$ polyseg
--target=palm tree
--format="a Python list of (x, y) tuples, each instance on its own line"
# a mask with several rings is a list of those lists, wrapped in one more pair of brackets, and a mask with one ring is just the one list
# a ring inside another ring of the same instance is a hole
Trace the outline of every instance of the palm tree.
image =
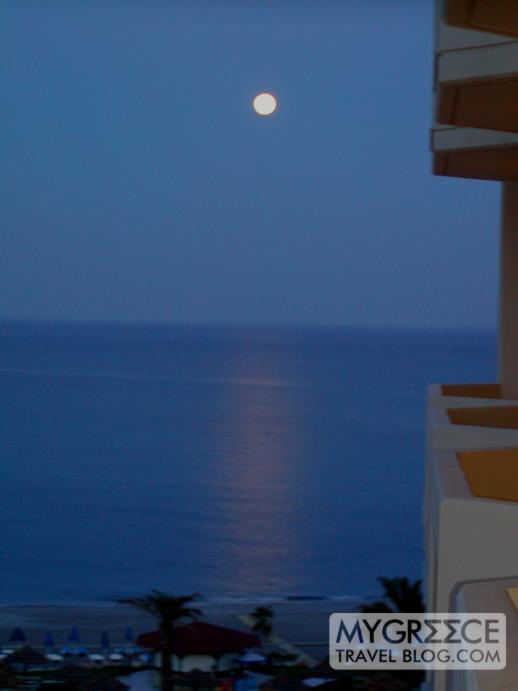
[(385, 596), (394, 606), (397, 612), (404, 613), (413, 613), (424, 612), (425, 608), (421, 588), (422, 582), (420, 579), (412, 583), (405, 577), (403, 578), (380, 578), (379, 580), (383, 587)]
[[(417, 613), (426, 611), (425, 610), (421, 589), (422, 580), (418, 580), (412, 583), (405, 577), (385, 578), (383, 577), (378, 579), (383, 587), (385, 600), (376, 601), (370, 604), (366, 604), (361, 607), (361, 612), (366, 613), (389, 613), (393, 611), (403, 613)], [(387, 604), (387, 599), (391, 604)]]
[[(368, 604), (363, 605), (360, 611), (364, 613), (389, 613), (393, 612), (406, 613), (420, 613), (426, 611), (421, 590), (422, 581), (418, 580), (412, 583), (405, 577), (386, 578), (382, 576), (379, 581), (383, 587), (385, 599)], [(423, 670), (400, 670), (393, 674), (410, 689), (417, 688), (424, 680), (425, 676)]]
[(271, 606), (259, 606), (251, 612), (251, 617), (254, 621), (252, 628), (253, 632), (263, 636), (269, 636), (272, 632), (272, 622), (274, 614)]
[(203, 614), (201, 610), (190, 605), (201, 597), (198, 593), (184, 596), (174, 596), (158, 590), (153, 589), (150, 593), (141, 597), (127, 598), (121, 601), (131, 605), (156, 617), (161, 635), (161, 671), (162, 691), (173, 691), (172, 657), (174, 650), (175, 628), (181, 623), (194, 620)]
[(377, 600), (370, 603), (365, 603), (361, 606), (359, 610), (361, 613), (370, 614), (390, 613), (393, 612), (392, 608), (385, 602), (381, 600)]

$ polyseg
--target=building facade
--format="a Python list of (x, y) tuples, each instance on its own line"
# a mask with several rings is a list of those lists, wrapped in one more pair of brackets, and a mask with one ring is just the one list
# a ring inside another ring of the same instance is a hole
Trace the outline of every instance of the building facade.
[(501, 671), (436, 672), (427, 681), (432, 691), (518, 691), (518, 297), (518, 0), (436, 0), (434, 82), (434, 121), (431, 136), (433, 170), (436, 175), (501, 181), (502, 189), (499, 318), (499, 381), (487, 384), (433, 385), (428, 390), (424, 518), (424, 539), (426, 554), (425, 595), (428, 612), (504, 612), (507, 616), (508, 666)]

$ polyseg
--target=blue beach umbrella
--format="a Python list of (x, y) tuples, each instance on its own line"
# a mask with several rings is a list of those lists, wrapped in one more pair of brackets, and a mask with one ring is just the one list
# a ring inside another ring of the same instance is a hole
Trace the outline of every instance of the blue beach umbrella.
[(53, 648), (55, 645), (55, 641), (52, 633), (51, 632), (47, 632), (47, 633), (44, 640), (44, 646), (47, 648)]
[(110, 647), (110, 643), (108, 633), (104, 630), (101, 635), (101, 647), (105, 649), (107, 649)]
[(77, 626), (74, 626), (70, 631), (68, 638), (68, 641), (72, 643), (77, 643), (81, 640), (79, 632)]
[(126, 627), (124, 641), (131, 644), (134, 642), (135, 638), (134, 630), (131, 626), (127, 626), (129, 627)]
[(12, 632), (9, 639), (9, 642), (14, 643), (22, 643), (26, 641), (26, 637), (24, 633), (20, 627), (15, 627)]

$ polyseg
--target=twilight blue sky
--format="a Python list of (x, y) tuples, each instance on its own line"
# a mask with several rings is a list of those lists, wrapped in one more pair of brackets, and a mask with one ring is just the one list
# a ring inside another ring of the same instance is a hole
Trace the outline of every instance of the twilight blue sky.
[[(303, 324), (493, 326), (496, 319), (499, 187), (496, 183), (432, 178), (428, 144), (431, 104), (432, 0), (4, 0), (0, 6), (1, 90), (0, 318), (25, 318)], [(271, 118), (259, 118), (249, 107), (253, 95), (267, 89), (278, 95), (279, 111)]]

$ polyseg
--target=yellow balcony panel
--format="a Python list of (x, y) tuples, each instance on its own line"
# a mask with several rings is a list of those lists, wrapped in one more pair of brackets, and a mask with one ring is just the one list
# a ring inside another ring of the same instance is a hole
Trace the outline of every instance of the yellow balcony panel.
[[(518, 551), (516, 547), (518, 536), (518, 501), (502, 501), (474, 495), (457, 453), (443, 452), (434, 455), (430, 512), (430, 530), (427, 545), (430, 579), (428, 583), (428, 606), (437, 612), (451, 611), (452, 599), (459, 584), (471, 580), (498, 578), (508, 574), (518, 574)], [(485, 466), (496, 467), (498, 463), (489, 459)]]
[(435, 175), (503, 181), (518, 180), (518, 134), (473, 128), (453, 127), (438, 127), (432, 131), (431, 143), (433, 154), (433, 171)]
[(461, 465), (472, 493), (477, 497), (497, 500), (518, 502), (518, 449), (494, 449), (496, 450), (470, 451), (462, 451), (457, 453), (457, 457)]
[(518, 613), (518, 586), (515, 586), (507, 588), (507, 592), (515, 609)]
[(518, 406), (489, 406), (491, 407), (448, 408), (447, 413), (452, 425), (472, 426), (484, 428), (494, 428), (501, 429), (518, 430)]
[(514, 0), (446, 0), (444, 7), (444, 18), (447, 23), (459, 27), (472, 30), (490, 32), (512, 36), (518, 36), (518, 3)]
[(502, 388), (500, 384), (496, 383), (477, 383), (475, 384), (445, 384), (441, 385), (441, 391), (444, 396), (476, 398), (498, 399), (502, 398)]
[[(466, 499), (471, 496), (467, 483), (458, 460), (454, 454), (457, 451), (518, 447), (518, 430), (498, 429), (458, 425), (453, 425), (446, 412), (447, 409), (472, 407), (517, 406), (517, 402), (503, 398), (503, 392), (500, 383), (466, 383), (432, 384), (427, 387), (427, 436), (425, 470), (425, 484), (423, 512), (424, 543), (428, 551), (433, 543), (434, 522), (437, 511), (434, 496), (434, 476), (437, 471), (436, 465), (438, 456), (445, 452), (451, 460), (447, 467), (456, 466), (461, 483), (466, 489)], [(427, 602), (433, 607), (434, 599), (433, 586), (435, 578), (433, 560), (429, 560), (424, 576), (424, 590)]]

